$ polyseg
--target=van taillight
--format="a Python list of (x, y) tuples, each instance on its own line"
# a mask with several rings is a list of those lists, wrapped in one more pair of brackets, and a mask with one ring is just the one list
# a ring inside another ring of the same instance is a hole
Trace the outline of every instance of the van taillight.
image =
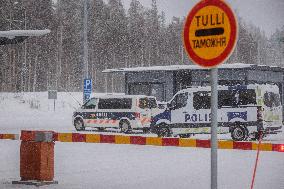
[(140, 113), (136, 112), (134, 113), (135, 117), (136, 118), (140, 118)]
[(263, 121), (263, 114), (262, 107), (257, 107), (257, 120), (262, 121)]
[(140, 105), (138, 100), (136, 98), (136, 107), (140, 107), (138, 106)]

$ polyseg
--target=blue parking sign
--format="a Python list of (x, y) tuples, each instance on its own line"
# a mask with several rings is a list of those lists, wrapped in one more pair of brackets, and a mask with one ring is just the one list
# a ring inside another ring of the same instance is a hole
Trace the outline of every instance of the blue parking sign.
[(84, 79), (84, 91), (91, 91), (92, 89), (92, 80), (90, 79)]
[(85, 102), (90, 99), (90, 97), (92, 90), (92, 80), (90, 79), (84, 79), (84, 102)]

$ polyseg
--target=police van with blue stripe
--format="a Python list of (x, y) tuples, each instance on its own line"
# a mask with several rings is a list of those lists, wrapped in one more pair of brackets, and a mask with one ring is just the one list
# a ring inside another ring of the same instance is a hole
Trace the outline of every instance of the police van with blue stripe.
[(99, 130), (103, 130), (107, 128), (116, 128), (121, 129), (122, 132), (127, 133), (133, 129), (139, 129), (145, 131), (145, 132), (149, 130), (152, 117), (155, 114), (159, 111), (155, 97), (140, 95), (102, 95), (96, 96), (87, 101), (82, 107), (73, 114), (73, 124), (76, 130), (80, 131), (85, 130), (86, 127), (98, 128)]
[[(281, 133), (282, 123), (282, 107), (280, 99), (279, 90), (278, 86), (268, 84), (264, 85), (254, 84), (248, 85), (226, 86), (218, 86), (218, 133), (221, 134), (231, 133), (232, 140), (239, 141), (250, 139), (258, 140), (260, 131), (264, 132), (266, 134), (264, 135)], [(189, 137), (195, 134), (209, 134), (211, 131), (211, 105), (210, 101), (211, 97), (210, 87), (194, 87), (179, 91), (169, 102), (166, 109), (161, 113), (152, 118), (151, 131), (157, 134), (161, 137), (177, 136), (184, 137)]]

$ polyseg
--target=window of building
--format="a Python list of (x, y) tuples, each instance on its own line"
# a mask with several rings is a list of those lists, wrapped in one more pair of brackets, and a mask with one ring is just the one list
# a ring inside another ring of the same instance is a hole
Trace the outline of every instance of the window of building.
[(134, 95), (141, 95), (154, 96), (160, 101), (165, 101), (165, 93), (164, 84), (162, 83), (133, 83), (129, 84), (129, 93), (127, 94)]

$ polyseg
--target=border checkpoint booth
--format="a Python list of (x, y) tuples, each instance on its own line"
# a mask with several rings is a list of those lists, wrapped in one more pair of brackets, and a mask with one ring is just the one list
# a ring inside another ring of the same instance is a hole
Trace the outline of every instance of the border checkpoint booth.
[[(210, 70), (208, 69), (201, 68), (195, 65), (171, 65), (169, 66), (160, 66), (144, 67), (130, 68), (108, 69), (103, 71), (103, 73), (114, 74), (120, 73), (124, 75), (125, 82), (124, 83), (124, 90), (125, 94), (134, 95), (147, 95), (154, 96), (161, 102), (170, 100), (177, 91), (194, 86), (210, 86)], [(239, 85), (256, 84), (274, 84), (278, 85), (280, 92), (282, 105), (284, 101), (284, 68), (272, 66), (237, 63), (232, 64), (224, 64), (218, 67), (219, 68), (218, 83), (220, 85), (234, 85), (241, 84)]]

